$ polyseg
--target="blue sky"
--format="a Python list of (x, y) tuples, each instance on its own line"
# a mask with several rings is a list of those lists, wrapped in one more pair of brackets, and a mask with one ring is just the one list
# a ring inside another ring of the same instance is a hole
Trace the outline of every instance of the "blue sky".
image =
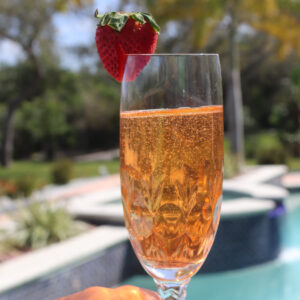
[[(61, 60), (63, 66), (72, 68), (73, 69), (77, 69), (80, 65), (80, 63), (76, 57), (69, 52), (68, 48), (79, 44), (82, 45), (91, 45), (94, 38), (96, 20), (93, 19), (93, 11), (97, 8), (101, 11), (117, 10), (119, 0), (95, 0), (93, 9), (91, 7), (91, 15), (79, 16), (71, 13), (57, 14), (53, 20), (56, 31), (56, 35), (55, 36)], [(5, 62), (11, 64), (13, 64), (20, 59), (22, 59), (22, 49), (15, 43), (8, 40), (0, 40), (0, 62)]]

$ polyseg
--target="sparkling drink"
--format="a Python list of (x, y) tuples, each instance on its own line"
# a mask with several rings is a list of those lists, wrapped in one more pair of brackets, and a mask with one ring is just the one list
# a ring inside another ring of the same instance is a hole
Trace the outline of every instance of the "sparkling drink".
[(222, 190), (223, 142), (223, 108), (220, 104), (195, 108), (158, 109), (121, 112), (120, 127), (121, 168), (122, 198), (126, 225), (130, 234), (131, 242), (138, 257), (143, 264), (152, 268), (188, 268), (192, 273), (196, 272), (204, 261), (212, 245), (219, 220)]

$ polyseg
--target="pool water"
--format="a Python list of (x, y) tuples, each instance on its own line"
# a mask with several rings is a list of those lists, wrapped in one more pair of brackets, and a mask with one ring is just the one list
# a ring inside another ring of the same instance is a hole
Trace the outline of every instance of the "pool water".
[[(287, 300), (300, 300), (300, 192), (292, 193), (286, 201), (287, 213), (283, 220), (281, 233), (283, 246), (283, 250), (279, 258), (272, 262), (239, 270), (201, 275), (197, 275), (193, 277), (188, 287), (187, 296), (187, 300)], [(148, 276), (140, 275), (129, 278), (124, 284), (130, 284), (153, 290), (156, 289), (152, 279)]]
[(281, 235), (282, 236), (282, 240), (284, 247), (298, 247), (300, 250), (300, 191), (295, 193), (291, 193), (285, 203), (287, 209), (287, 213), (285, 217), (284, 217)]

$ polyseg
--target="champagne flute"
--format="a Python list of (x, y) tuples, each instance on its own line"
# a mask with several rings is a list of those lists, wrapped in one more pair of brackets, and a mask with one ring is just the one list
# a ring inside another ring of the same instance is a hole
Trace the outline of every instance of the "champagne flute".
[(185, 299), (187, 285), (191, 278), (201, 267), (211, 248), (219, 222), (222, 197), (223, 163), (223, 115), (221, 73), (218, 54), (137, 54), (128, 56), (122, 84), (120, 121), (121, 179), (122, 201), (126, 226), (129, 232), (130, 240), (137, 257), (148, 274), (152, 275), (162, 299)]

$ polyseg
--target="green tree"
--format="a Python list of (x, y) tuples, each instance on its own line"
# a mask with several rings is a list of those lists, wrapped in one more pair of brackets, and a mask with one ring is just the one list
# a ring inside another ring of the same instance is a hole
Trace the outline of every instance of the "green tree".
[(285, 81), (283, 85), (284, 85), (285, 90), (283, 90), (286, 94), (280, 93), (276, 96), (284, 100), (281, 101), (277, 101), (274, 106), (272, 113), (269, 118), (270, 122), (276, 129), (281, 140), (286, 149), (295, 157), (299, 157), (300, 153), (300, 64), (298, 63), (291, 68), (291, 75), (290, 80)]
[[(89, 1), (71, 0), (18, 0), (14, 1), (8, 0), (1, 0), (0, 5), (0, 41), (6, 39), (18, 44), (21, 48), (25, 57), (24, 62), (16, 69), (10, 69), (12, 78), (16, 80), (10, 83), (11, 93), (4, 95), (3, 92), (0, 101), (6, 103), (6, 113), (2, 122), (1, 163), (4, 166), (8, 166), (11, 161), (13, 152), (14, 126), (15, 112), (24, 101), (32, 99), (42, 93), (45, 82), (45, 74), (47, 71), (47, 64), (57, 63), (57, 59), (54, 52), (54, 45), (52, 19), (56, 12), (77, 7)], [(18, 81), (22, 81), (22, 85), (18, 85)], [(3, 78), (5, 84), (7, 77)]]
[(85, 151), (93, 149), (117, 147), (119, 139), (119, 119), (120, 97), (120, 84), (111, 78), (105, 70), (102, 74), (103, 66), (99, 66), (100, 70), (95, 74), (90, 73), (88, 70), (82, 70), (79, 75), (79, 81), (80, 97), (82, 101), (82, 108), (80, 121), (78, 123), (78, 132), (81, 132), (80, 141), (86, 147)]
[(41, 142), (43, 146), (47, 160), (52, 160), (55, 156), (56, 150), (58, 149), (60, 141), (62, 137), (74, 135), (74, 127), (76, 127), (76, 122), (82, 110), (82, 102), (79, 95), (78, 80), (78, 75), (71, 72), (57, 69), (52, 69), (46, 74), (50, 77), (46, 80), (47, 84), (44, 92), (40, 96), (29, 102), (27, 101), (22, 104), (20, 111), (20, 117), (17, 123), (17, 128), (27, 132), (32, 136), (33, 140)]
[(41, 98), (37, 98), (36, 100), (29, 102), (24, 102), (22, 109), (22, 128), (30, 132), (34, 139), (42, 142), (44, 146), (45, 151), (47, 160), (51, 160), (54, 158), (56, 149), (59, 142), (59, 138), (66, 134), (70, 130), (68, 121), (67, 123), (66, 112), (66, 105), (62, 102), (56, 99), (55, 94), (50, 93)]

